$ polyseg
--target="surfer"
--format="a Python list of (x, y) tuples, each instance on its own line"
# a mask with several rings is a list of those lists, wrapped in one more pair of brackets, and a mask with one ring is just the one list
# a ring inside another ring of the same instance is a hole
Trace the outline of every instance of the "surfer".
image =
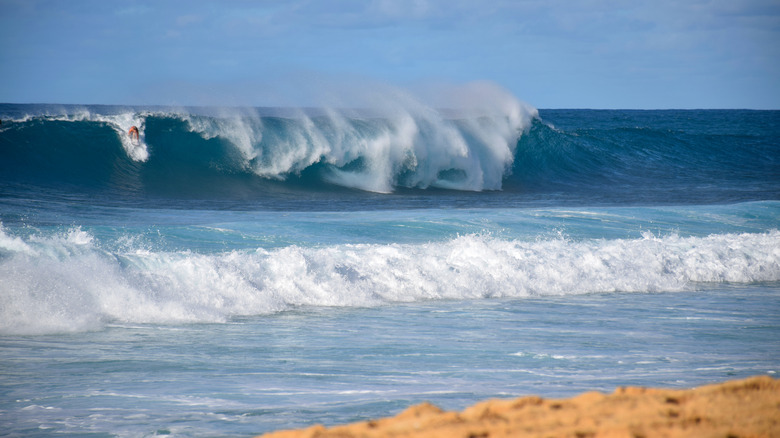
[(139, 139), (139, 131), (137, 127), (135, 126), (133, 126), (129, 129), (128, 134), (131, 139), (135, 139), (137, 142)]

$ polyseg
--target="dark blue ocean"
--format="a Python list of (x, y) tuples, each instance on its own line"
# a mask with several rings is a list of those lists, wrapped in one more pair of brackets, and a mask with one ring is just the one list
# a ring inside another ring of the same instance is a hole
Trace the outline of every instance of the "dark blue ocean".
[[(623, 384), (681, 388), (780, 371), (780, 111), (716, 110), (537, 110), (506, 95), (489, 105), (441, 110), (405, 100), (386, 102), (376, 108), (191, 108), (0, 104), (0, 436), (244, 436), (320, 423), (328, 425), (392, 415), (425, 400), (454, 411), (490, 397), (565, 397), (591, 390), (610, 392)], [(127, 137), (131, 125), (141, 130), (138, 143)]]

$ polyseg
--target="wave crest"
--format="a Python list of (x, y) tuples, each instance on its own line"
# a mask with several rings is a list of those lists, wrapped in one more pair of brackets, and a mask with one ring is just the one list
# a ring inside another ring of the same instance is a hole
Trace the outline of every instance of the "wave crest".
[(265, 117), (246, 109), (220, 110), (220, 117), (184, 116), (190, 130), (199, 133), (204, 139), (221, 138), (231, 143), (243, 156), (246, 168), (262, 178), (283, 179), (319, 164), (326, 166), (324, 179), (332, 184), (376, 192), (391, 192), (397, 186), (421, 188), (436, 187), (464, 190), (498, 190), (506, 173), (511, 166), (517, 141), (537, 114), (536, 110), (522, 103), (508, 93), (493, 91), (493, 100), (481, 102), (479, 106), (453, 111), (437, 110), (404, 93), (390, 93), (374, 98), (372, 109), (354, 110), (325, 108), (314, 111), (298, 110), (290, 117)]

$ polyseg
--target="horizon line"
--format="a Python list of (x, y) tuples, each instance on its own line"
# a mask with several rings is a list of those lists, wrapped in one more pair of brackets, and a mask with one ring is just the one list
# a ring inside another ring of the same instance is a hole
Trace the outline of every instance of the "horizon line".
[[(67, 103), (33, 102), (26, 103), (16, 102), (0, 102), (0, 105), (12, 105), (71, 106), (91, 106), (96, 107), (100, 106), (111, 107), (142, 107), (173, 108), (246, 108), (269, 109), (318, 109), (331, 108), (326, 106), (322, 106), (300, 105), (296, 106), (290, 105), (281, 106), (261, 105), (224, 105), (214, 104), (210, 105), (196, 104), (121, 104), (113, 103), (109, 104), (105, 103)], [(602, 111), (734, 111), (738, 110), (743, 111), (780, 111), (780, 107), (776, 108), (720, 107), (665, 107), (649, 108), (605, 107), (537, 107), (528, 103), (528, 105), (537, 110), (579, 110)], [(334, 108), (345, 110), (368, 110), (377, 108)], [(463, 108), (434, 108), (441, 110), (454, 110)]]

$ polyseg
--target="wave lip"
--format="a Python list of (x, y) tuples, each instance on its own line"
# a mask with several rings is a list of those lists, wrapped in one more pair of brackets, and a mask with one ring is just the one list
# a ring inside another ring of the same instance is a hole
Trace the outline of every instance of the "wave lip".
[(590, 293), (642, 293), (683, 291), (697, 288), (696, 283), (743, 283), (780, 281), (780, 231), (753, 234), (723, 234), (704, 237), (655, 236), (648, 234), (639, 239), (573, 241), (561, 238), (533, 241), (507, 240), (485, 235), (464, 235), (446, 241), (421, 244), (366, 244), (334, 245), (320, 248), (292, 246), (270, 250), (237, 250), (214, 254), (156, 251), (131, 246), (121, 250), (108, 250), (89, 233), (75, 228), (61, 234), (21, 238), (0, 230), (0, 277), (5, 279), (0, 288), (0, 334), (92, 331), (110, 323), (171, 323), (222, 322), (233, 316), (267, 314), (304, 306), (374, 306), (388, 303), (448, 299), (516, 298), (551, 295), (563, 296)]

